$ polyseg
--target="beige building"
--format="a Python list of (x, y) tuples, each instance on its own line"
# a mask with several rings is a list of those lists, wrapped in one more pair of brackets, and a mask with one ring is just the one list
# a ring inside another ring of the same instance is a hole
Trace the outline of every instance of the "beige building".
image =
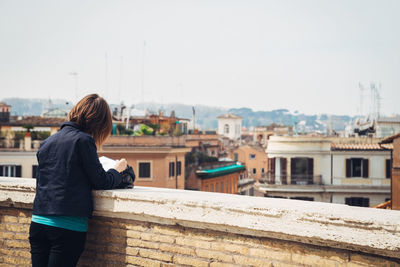
[(359, 206), (374, 206), (384, 202), (390, 198), (390, 153), (389, 146), (382, 147), (378, 143), (381, 139), (371, 138), (345, 138), (301, 136), (285, 137), (271, 136), (268, 145), (267, 151), (269, 159), (269, 167), (267, 176), (259, 186), (259, 190), (264, 192), (265, 196), (309, 200), (345, 204)]
[(185, 154), (192, 149), (185, 147), (185, 140), (183, 136), (179, 137), (159, 136), (110, 136), (102, 148), (98, 152), (99, 156), (106, 156), (113, 159), (125, 158), (130, 166), (134, 169), (136, 176), (135, 185), (142, 186), (185, 189)]
[(31, 178), (36, 178), (36, 169), (38, 164), (36, 157), (36, 150), (26, 151), (22, 150), (18, 150), (0, 149), (0, 176), (16, 177)]

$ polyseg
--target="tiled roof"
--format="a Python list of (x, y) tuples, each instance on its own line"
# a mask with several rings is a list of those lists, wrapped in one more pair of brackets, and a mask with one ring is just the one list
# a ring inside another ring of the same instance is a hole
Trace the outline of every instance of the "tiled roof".
[(1, 123), (0, 125), (21, 126), (30, 124), (37, 127), (42, 126), (61, 126), (62, 123), (66, 121), (66, 119), (64, 118), (53, 118), (49, 117), (33, 116), (27, 116), (29, 117), (24, 117), (20, 119), (9, 121), (11, 122), (5, 123)]
[(218, 118), (233, 119), (242, 119), (242, 117), (235, 115), (231, 113), (226, 113), (228, 114), (224, 114), (217, 117)]
[(332, 143), (331, 145), (331, 149), (334, 150), (380, 150), (393, 149), (393, 146), (390, 144), (383, 144), (381, 145), (377, 143), (361, 143), (357, 144), (339, 143)]
[(391, 136), (389, 136), (385, 138), (380, 142), (383, 144), (392, 143), (394, 139), (399, 138), (400, 138), (400, 133), (396, 133), (398, 134), (395, 134)]

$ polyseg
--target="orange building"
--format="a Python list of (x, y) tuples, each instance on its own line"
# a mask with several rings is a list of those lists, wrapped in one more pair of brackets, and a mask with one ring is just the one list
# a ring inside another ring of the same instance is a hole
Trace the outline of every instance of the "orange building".
[(255, 145), (244, 145), (229, 150), (228, 157), (234, 160), (234, 161), (238, 161), (245, 165), (248, 172), (248, 177), (259, 180), (259, 179), (264, 178), (268, 169), (268, 159), (267, 155), (265, 151), (261, 146)]
[(222, 149), (222, 145), (217, 134), (216, 133), (214, 134), (189, 134), (185, 136), (186, 140), (186, 146), (192, 148), (193, 153), (194, 152), (203, 152), (207, 154), (208, 156), (213, 157), (218, 157)]
[(134, 169), (136, 176), (135, 185), (142, 186), (170, 188), (175, 188), (184, 189), (185, 181), (184, 175), (185, 173), (185, 154), (191, 150), (185, 147), (185, 142), (183, 137), (156, 136), (110, 136), (104, 145), (98, 152), (99, 156), (104, 156), (115, 159), (125, 158), (130, 166)]
[(203, 164), (199, 166), (189, 174), (189, 176), (186, 182), (185, 189), (224, 193), (237, 194), (238, 192), (238, 188), (239, 176), (244, 173), (245, 168), (243, 165), (239, 165), (230, 163), (223, 164), (219, 163), (212, 163), (210, 164)]
[(382, 140), (381, 144), (393, 143), (392, 158), (391, 187), (391, 205), (392, 209), (396, 210), (400, 210), (400, 133), (396, 134), (388, 137)]

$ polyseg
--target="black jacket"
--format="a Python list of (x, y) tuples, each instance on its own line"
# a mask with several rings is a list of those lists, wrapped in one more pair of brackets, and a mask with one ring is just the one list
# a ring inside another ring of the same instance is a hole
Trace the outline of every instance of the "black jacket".
[(33, 214), (40, 215), (54, 215), (75, 216), (90, 217), (93, 210), (92, 194), (91, 189), (111, 189), (117, 187), (121, 182), (121, 176), (116, 170), (111, 169), (106, 172), (103, 168), (98, 159), (97, 150), (94, 139), (88, 134), (82, 131), (78, 125), (72, 122), (66, 122), (62, 124), (60, 131), (43, 141), (37, 155), (39, 165), (37, 175), (37, 179), (36, 194), (33, 207)]

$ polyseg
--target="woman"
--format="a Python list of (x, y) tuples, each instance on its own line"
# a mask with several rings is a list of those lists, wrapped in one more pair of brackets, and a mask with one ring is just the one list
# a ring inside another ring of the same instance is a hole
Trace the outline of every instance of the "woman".
[(32, 267), (47, 266), (76, 266), (80, 256), (84, 249), (88, 224), (88, 218), (92, 216), (93, 207), (91, 189), (111, 189), (117, 187), (121, 182), (121, 172), (128, 166), (125, 159), (118, 160), (113, 169), (105, 171), (99, 161), (96, 146), (101, 146), (111, 133), (112, 127), (112, 119), (108, 103), (96, 94), (92, 94), (83, 98), (73, 107), (68, 116), (69, 121), (62, 124), (60, 131), (43, 141), (37, 155), (39, 165), (37, 176), (36, 194), (33, 206), (33, 213), (29, 236), (31, 247)]

